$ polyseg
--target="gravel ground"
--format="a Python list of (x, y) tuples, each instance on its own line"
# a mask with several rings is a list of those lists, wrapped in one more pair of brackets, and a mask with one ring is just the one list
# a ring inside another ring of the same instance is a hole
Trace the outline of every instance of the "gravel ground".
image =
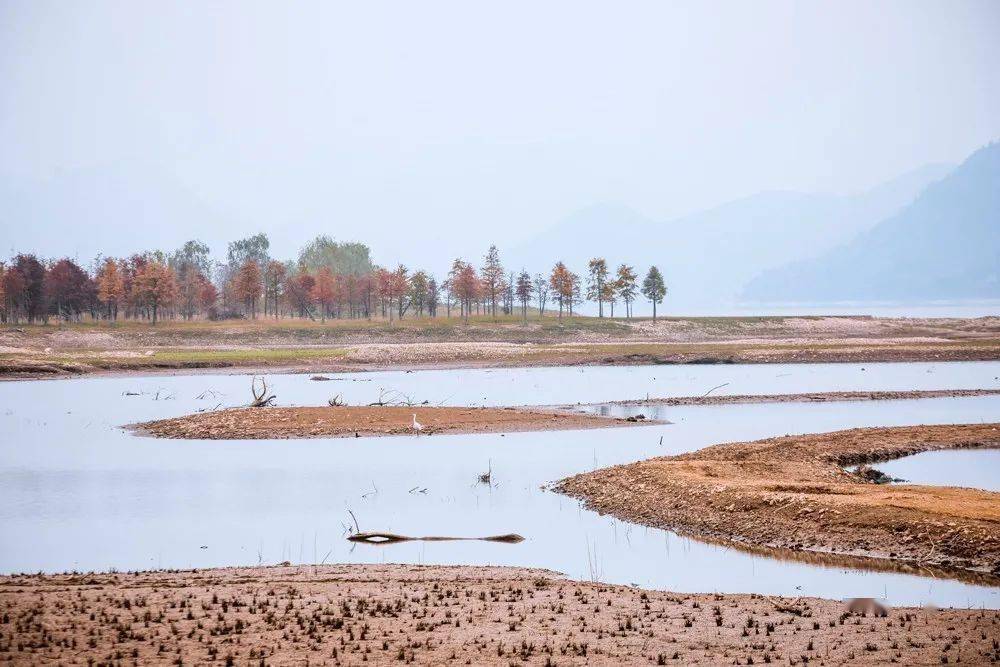
[(1000, 659), (1000, 611), (896, 608), (883, 612), (861, 602), (853, 614), (842, 601), (745, 595), (681, 594), (567, 580), (552, 572), (514, 568), (445, 567), (398, 565), (336, 565), (163, 572), (0, 576), (0, 660), (15, 665), (66, 664), (196, 664), (283, 665), (438, 664), (475, 665), (764, 664), (807, 665), (986, 663)]

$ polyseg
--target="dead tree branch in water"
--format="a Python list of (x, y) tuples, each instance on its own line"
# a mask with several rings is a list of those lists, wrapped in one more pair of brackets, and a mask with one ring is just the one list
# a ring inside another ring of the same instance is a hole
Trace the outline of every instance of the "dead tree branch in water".
[(257, 408), (271, 406), (276, 397), (274, 394), (267, 396), (267, 389), (266, 380), (262, 377), (260, 378), (261, 382), (261, 389), (259, 394), (257, 390), (257, 379), (255, 375), (252, 380), (251, 391), (254, 399), (248, 406)]
[(360, 533), (360, 528), (357, 520), (356, 517), (352, 511), (348, 508), (347, 507), (347, 511), (350, 515), (355, 525), (355, 531), (356, 533)]
[(711, 388), (702, 395), (702, 398), (707, 396), (712, 392), (716, 390), (729, 385), (731, 383), (728, 382), (721, 384)]
[(387, 390), (380, 387), (379, 397), (378, 401), (367, 404), (370, 407), (401, 406), (411, 407), (417, 405), (429, 405), (429, 400), (419, 401), (415, 401), (412, 397), (397, 390)]

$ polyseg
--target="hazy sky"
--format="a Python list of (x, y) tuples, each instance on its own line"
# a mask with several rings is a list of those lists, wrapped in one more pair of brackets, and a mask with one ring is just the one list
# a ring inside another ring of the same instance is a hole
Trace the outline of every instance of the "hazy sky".
[(222, 252), (225, 239), (266, 230), (278, 255), (291, 255), (315, 233), (370, 242), (379, 260), (420, 265), (458, 254), (478, 257), (493, 238), (507, 246), (594, 202), (623, 202), (656, 219), (673, 216), (763, 190), (855, 192), (927, 162), (956, 162), (1000, 133), (1000, 1), (874, 2), (431, 2), (119, 2), (0, 0), (0, 177), (5, 190), (44, 199), (52, 185), (112, 172), (153, 191), (169, 181), (168, 195), (198, 202), (173, 224), (142, 227), (145, 211), (111, 206), (105, 228), (90, 233), (60, 213), (28, 227), (0, 211), (4, 252), (26, 244), (45, 255), (119, 253), (151, 245), (171, 247), (200, 236)]

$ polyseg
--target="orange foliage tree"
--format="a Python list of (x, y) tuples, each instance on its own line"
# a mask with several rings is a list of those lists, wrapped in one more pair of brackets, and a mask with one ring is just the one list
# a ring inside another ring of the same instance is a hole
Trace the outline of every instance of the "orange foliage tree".
[(156, 325), (159, 309), (172, 305), (177, 295), (177, 285), (173, 270), (164, 263), (157, 261), (149, 261), (137, 270), (132, 285), (134, 300), (139, 305), (150, 309), (152, 317), (152, 324)]
[(126, 292), (123, 272), (119, 265), (118, 261), (112, 258), (107, 258), (99, 269), (97, 277), (98, 289), (98, 299), (105, 307), (105, 317), (111, 321), (117, 320), (119, 304), (124, 300)]
[(335, 294), (335, 279), (329, 267), (323, 266), (317, 272), (311, 291), (312, 300), (319, 305), (321, 313), (321, 321), (325, 322), (326, 317)]
[(549, 284), (555, 297), (559, 304), (559, 317), (562, 318), (564, 305), (572, 303), (573, 295), (573, 275), (567, 268), (564, 263), (560, 261), (553, 268), (549, 278)]
[(451, 292), (459, 302), (462, 315), (467, 323), (471, 312), (472, 302), (481, 298), (483, 290), (482, 284), (473, 266), (457, 258), (453, 264), (449, 279)]
[(243, 264), (235, 276), (233, 287), (235, 294), (244, 304), (245, 308), (250, 314), (252, 318), (256, 318), (256, 305), (262, 291), (262, 278), (260, 268), (255, 260), (250, 259)]

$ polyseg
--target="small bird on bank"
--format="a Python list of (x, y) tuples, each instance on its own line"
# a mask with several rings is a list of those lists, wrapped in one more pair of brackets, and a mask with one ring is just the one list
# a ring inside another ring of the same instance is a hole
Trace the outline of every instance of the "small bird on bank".
[(415, 432), (419, 433), (423, 429), (423, 425), (419, 423), (416, 419), (415, 412), (412, 416), (412, 427)]

